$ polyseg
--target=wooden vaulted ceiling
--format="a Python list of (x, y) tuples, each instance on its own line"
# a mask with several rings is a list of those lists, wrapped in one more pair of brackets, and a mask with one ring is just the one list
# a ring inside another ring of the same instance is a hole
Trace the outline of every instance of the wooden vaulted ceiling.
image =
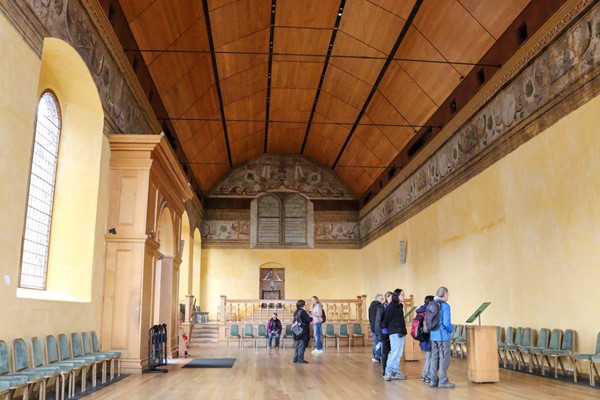
[(358, 198), (366, 191), (455, 89), (474, 66), (447, 62), (477, 63), (531, 0), (318, 0), (120, 0), (119, 2), (168, 114), (160, 117), (170, 119), (194, 174), (204, 193), (208, 193), (221, 178), (233, 168), (264, 153), (302, 154), (332, 168)]

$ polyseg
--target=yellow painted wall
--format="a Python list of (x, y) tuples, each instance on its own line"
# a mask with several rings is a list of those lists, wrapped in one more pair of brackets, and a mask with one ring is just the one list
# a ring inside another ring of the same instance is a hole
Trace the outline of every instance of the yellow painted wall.
[(221, 294), (231, 299), (257, 299), (259, 294), (259, 267), (266, 263), (280, 263), (285, 269), (285, 299), (307, 299), (314, 294), (324, 299), (335, 298), (354, 298), (363, 293), (363, 271), (359, 250), (273, 250), (251, 249), (203, 249), (201, 256), (202, 261), (201, 282), (201, 308), (210, 313), (209, 317), (215, 320)]
[[(3, 128), (0, 134), (0, 180), (2, 184), (0, 191), (0, 219), (4, 225), (0, 235), (0, 252), (3, 257), (0, 267), (0, 303), (2, 307), (0, 329), (0, 338), (10, 344), (14, 338), (73, 332), (93, 329), (100, 331), (102, 299), (103, 241), (108, 200), (104, 194), (97, 193), (98, 208), (92, 211), (95, 216), (95, 241), (90, 249), (93, 253), (92, 290), (90, 301), (82, 302), (51, 301), (16, 297), (20, 265), (21, 246), (24, 224), (35, 116), (39, 93), (38, 86), (40, 78), (41, 62), (2, 15), (0, 15), (0, 53), (7, 56), (0, 58), (0, 123)], [(102, 152), (98, 156), (100, 167), (97, 178), (105, 185), (108, 175), (109, 142), (102, 136)], [(77, 245), (73, 242), (66, 245)]]
[[(401, 270), (398, 283), (420, 300), (443, 284), (449, 288), (454, 322), (461, 323), (484, 301), (493, 302), (481, 319), (484, 324), (541, 328), (575, 329), (578, 334), (578, 350), (593, 353), (600, 324), (597, 319), (600, 303), (598, 292), (600, 280), (600, 138), (600, 96), (566, 117), (485, 171), (394, 230), (362, 250), (363, 262), (373, 262), (373, 268), (382, 273), (388, 268)], [(399, 267), (397, 260), (398, 240), (408, 240), (408, 264)], [(376, 278), (366, 289), (370, 294), (386, 281)]]

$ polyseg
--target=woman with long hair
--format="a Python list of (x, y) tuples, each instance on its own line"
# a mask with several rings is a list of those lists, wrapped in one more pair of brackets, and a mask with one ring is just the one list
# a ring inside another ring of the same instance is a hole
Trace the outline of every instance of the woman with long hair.
[(312, 317), (314, 334), (315, 342), (315, 348), (313, 351), (314, 354), (319, 354), (323, 352), (322, 334), (323, 312), (323, 307), (319, 300), (317, 296), (312, 296)]

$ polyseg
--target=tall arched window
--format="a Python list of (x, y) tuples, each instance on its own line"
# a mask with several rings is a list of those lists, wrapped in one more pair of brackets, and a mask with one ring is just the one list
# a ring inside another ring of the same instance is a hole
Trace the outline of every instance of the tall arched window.
[(274, 196), (268, 195), (261, 198), (258, 204), (258, 243), (280, 243), (281, 221), (280, 211), (281, 209), (280, 200)]
[(31, 166), (25, 226), (22, 251), (20, 286), (26, 288), (45, 289), (52, 214), (61, 125), (59, 104), (55, 96), (51, 92), (47, 91), (42, 95), (38, 105), (37, 118)]
[(305, 199), (298, 195), (294, 195), (287, 198), (284, 205), (284, 243), (303, 244), (307, 244), (307, 204)]

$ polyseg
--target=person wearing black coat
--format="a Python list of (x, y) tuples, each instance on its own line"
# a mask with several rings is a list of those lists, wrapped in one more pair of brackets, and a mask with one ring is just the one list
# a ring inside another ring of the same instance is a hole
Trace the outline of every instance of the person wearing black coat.
[(405, 337), (407, 333), (402, 301), (404, 300), (404, 292), (398, 289), (392, 297), (392, 301), (386, 308), (382, 327), (387, 329), (390, 340), (391, 349), (386, 362), (384, 380), (388, 381), (393, 380), (402, 380), (406, 379), (406, 375), (400, 373), (400, 358), (403, 352)]
[(306, 304), (304, 300), (299, 300), (296, 305), (297, 309), (294, 315), (294, 321), (298, 321), (301, 326), (303, 330), (302, 334), (295, 336), (295, 351), (293, 361), (293, 363), (300, 364), (308, 364), (308, 362), (304, 360), (304, 353), (309, 342), (310, 338), (309, 328), (310, 328), (311, 317), (309, 315), (304, 309)]
[(376, 323), (377, 321), (377, 315), (383, 313), (384, 309), (383, 303), (384, 299), (383, 295), (377, 294), (374, 301), (370, 305), (368, 311), (371, 335), (372, 337), (372, 363), (381, 362), (381, 356), (382, 358), (381, 349), (381, 325)]

